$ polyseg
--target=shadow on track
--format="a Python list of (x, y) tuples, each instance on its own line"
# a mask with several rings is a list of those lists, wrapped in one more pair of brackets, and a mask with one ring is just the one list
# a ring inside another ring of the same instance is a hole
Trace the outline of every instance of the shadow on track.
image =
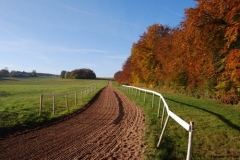
[(124, 115), (123, 108), (122, 100), (121, 99), (115, 91), (114, 93), (118, 100), (119, 112), (119, 114), (117, 118), (115, 119), (113, 123), (117, 125), (118, 124), (120, 123), (123, 118)]

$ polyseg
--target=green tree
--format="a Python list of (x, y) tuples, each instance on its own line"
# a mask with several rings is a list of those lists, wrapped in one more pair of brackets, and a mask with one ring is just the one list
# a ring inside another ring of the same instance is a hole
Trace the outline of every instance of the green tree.
[(65, 78), (66, 71), (64, 69), (62, 72), (61, 70), (60, 76), (61, 78)]
[(69, 79), (70, 74), (71, 73), (67, 71), (64, 76), (66, 78), (64, 79)]
[(33, 70), (30, 75), (30, 76), (35, 77), (37, 77), (37, 73), (36, 70)]
[(2, 69), (0, 72), (0, 77), (5, 77), (9, 75), (9, 71), (6, 69)]

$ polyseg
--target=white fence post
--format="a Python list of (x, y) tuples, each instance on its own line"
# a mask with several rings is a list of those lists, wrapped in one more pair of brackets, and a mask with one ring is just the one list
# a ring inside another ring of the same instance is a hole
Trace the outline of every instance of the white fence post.
[(42, 105), (43, 95), (41, 93), (40, 97), (40, 101), (39, 112), (39, 116), (41, 116), (42, 109)]
[(81, 101), (83, 98), (83, 91), (81, 89)]
[(67, 110), (69, 111), (68, 102), (68, 94), (66, 94), (65, 97), (65, 101)]
[(139, 89), (139, 93), (138, 98), (140, 98), (141, 92)]
[(152, 107), (153, 109), (154, 101), (154, 93), (153, 91), (152, 103)]
[(161, 98), (159, 96), (159, 104), (158, 109), (158, 113), (157, 117), (159, 117), (160, 111), (161, 102)]
[(161, 122), (161, 129), (163, 125), (164, 115), (165, 110), (165, 106), (163, 106), (163, 109)]
[(77, 106), (77, 92), (75, 92), (75, 106)]
[(145, 104), (146, 96), (146, 92), (145, 90), (144, 98), (144, 102)]
[(166, 128), (167, 123), (168, 123), (169, 118), (169, 114), (167, 117), (163, 128), (157, 145), (158, 148), (160, 144), (164, 133)]
[[(190, 160), (192, 155), (192, 150), (193, 134), (194, 122), (190, 122), (190, 124), (187, 123), (174, 113), (170, 110), (165, 100), (162, 95), (156, 92), (149, 90), (138, 88), (139, 87), (128, 86), (122, 85), (125, 87), (127, 87), (129, 92), (133, 95), (133, 88), (135, 88), (137, 93), (137, 88), (139, 91), (139, 97), (140, 95), (140, 91), (145, 91), (144, 98), (144, 103), (146, 100), (146, 92), (151, 93), (153, 94), (152, 101), (152, 107), (153, 109), (154, 102), (154, 98), (155, 94), (159, 97), (158, 118), (160, 113), (161, 102), (163, 102), (163, 109), (162, 114), (161, 127), (163, 128), (161, 133), (159, 139), (157, 146), (158, 148), (160, 144), (168, 122), (170, 117), (180, 125), (186, 130), (189, 132), (188, 148), (187, 153), (187, 160)], [(163, 124), (165, 111), (166, 109), (167, 117), (166, 119), (163, 127)]]
[(55, 115), (55, 96), (53, 92), (53, 115)]
[(195, 122), (190, 121), (189, 134), (188, 146), (187, 157), (186, 159), (189, 160), (191, 160), (192, 152), (193, 137), (194, 123)]

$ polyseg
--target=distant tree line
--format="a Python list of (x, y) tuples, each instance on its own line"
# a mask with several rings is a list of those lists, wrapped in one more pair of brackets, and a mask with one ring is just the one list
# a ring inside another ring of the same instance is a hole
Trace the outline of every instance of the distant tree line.
[(0, 70), (0, 77), (37, 77), (37, 73), (36, 70), (34, 70), (31, 72), (20, 71), (16, 71), (12, 70), (10, 73), (8, 70), (9, 69), (4, 69)]
[(47, 76), (52, 77), (55, 76), (53, 77), (59, 76), (59, 75), (47, 73), (37, 73), (37, 76)]
[(0, 77), (31, 77), (46, 76), (55, 76), (57, 75), (46, 73), (37, 73), (36, 70), (34, 70), (31, 72), (19, 71), (15, 71), (13, 70), (9, 72), (8, 69), (5, 68), (5, 69), (0, 70)]
[(96, 79), (96, 75), (91, 69), (83, 68), (81, 69), (76, 69), (70, 72), (68, 71), (64, 71), (66, 70), (61, 71), (60, 76), (61, 78), (70, 79)]

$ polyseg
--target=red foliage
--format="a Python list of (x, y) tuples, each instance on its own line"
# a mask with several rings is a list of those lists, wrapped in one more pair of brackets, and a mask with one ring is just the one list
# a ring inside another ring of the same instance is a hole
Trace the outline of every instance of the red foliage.
[(133, 44), (130, 56), (124, 64), (121, 72), (116, 74), (116, 80), (121, 83), (138, 84), (149, 86), (153, 86), (161, 84), (166, 84), (173, 87), (180, 86), (189, 90), (192, 92), (200, 88), (205, 88), (220, 97), (223, 103), (233, 103), (233, 101), (238, 100), (240, 95), (239, 91), (240, 85), (240, 10), (240, 0), (197, 0), (198, 4), (195, 8), (190, 8), (185, 10), (185, 18), (178, 28), (172, 28), (158, 24), (154, 24), (148, 27), (147, 32), (142, 35), (137, 43)]

